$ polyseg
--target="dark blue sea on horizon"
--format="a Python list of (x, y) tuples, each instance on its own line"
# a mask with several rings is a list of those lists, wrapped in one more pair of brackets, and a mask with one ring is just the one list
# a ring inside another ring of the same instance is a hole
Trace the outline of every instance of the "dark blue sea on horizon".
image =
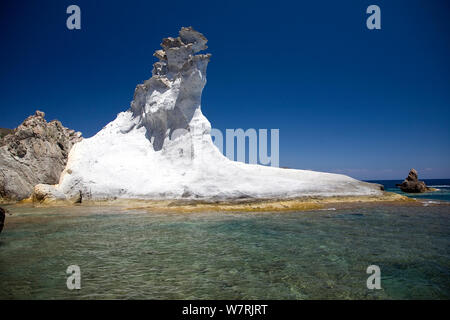
[(433, 200), (442, 201), (450, 201), (450, 179), (421, 179), (419, 180), (424, 181), (427, 186), (433, 188), (438, 189), (438, 191), (416, 194), (418, 193), (405, 193), (400, 190), (396, 185), (402, 183), (403, 180), (367, 180), (367, 182), (377, 183), (384, 185), (385, 191), (394, 192), (413, 198), (420, 200), (433, 201)]

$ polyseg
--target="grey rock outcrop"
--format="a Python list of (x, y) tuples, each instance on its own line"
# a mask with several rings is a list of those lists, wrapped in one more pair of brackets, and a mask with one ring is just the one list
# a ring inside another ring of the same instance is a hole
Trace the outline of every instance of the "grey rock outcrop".
[(73, 145), (82, 139), (80, 132), (76, 132), (65, 127), (59, 121), (55, 120), (48, 122), (44, 119), (45, 114), (40, 111), (36, 111), (34, 115), (30, 116), (17, 128), (11, 133), (0, 139), (0, 199), (15, 200), (21, 200), (27, 198), (31, 195), (34, 186), (41, 183), (52, 184), (58, 183), (60, 175), (66, 165), (69, 152)]
[(403, 192), (412, 193), (421, 193), (425, 192), (432, 191), (432, 189), (427, 188), (426, 184), (422, 181), (418, 181), (418, 174), (416, 170), (415, 169), (411, 169), (409, 173), (407, 178), (400, 184), (396, 184)]

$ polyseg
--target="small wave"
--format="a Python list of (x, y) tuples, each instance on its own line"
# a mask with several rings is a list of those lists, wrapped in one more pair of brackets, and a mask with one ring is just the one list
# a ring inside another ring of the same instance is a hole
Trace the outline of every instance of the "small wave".
[(318, 209), (321, 211), (328, 211), (333, 210), (333, 211), (337, 209), (335, 208), (327, 208), (323, 209)]
[(430, 185), (427, 187), (442, 188), (450, 188), (450, 185)]
[(431, 204), (440, 204), (440, 202), (438, 201), (434, 201), (431, 200), (423, 202), (422, 201), (423, 205), (424, 206), (429, 206)]

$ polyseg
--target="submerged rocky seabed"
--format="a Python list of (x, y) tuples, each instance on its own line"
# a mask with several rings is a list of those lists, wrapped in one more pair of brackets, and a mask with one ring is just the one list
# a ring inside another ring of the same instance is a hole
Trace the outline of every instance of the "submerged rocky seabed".
[[(35, 208), (23, 206), (6, 206), (9, 211), (4, 232), (0, 236), (0, 299), (290, 299), (450, 299), (450, 206), (446, 204), (424, 206), (420, 203), (404, 202), (397, 204), (366, 203), (362, 208), (349, 203), (313, 211), (273, 213), (213, 212), (192, 213), (150, 212), (146, 209), (128, 209), (124, 207), (86, 206)], [(75, 264), (81, 267), (82, 289), (71, 291), (66, 288), (66, 267)], [(367, 266), (377, 264), (381, 269), (381, 290), (366, 289)]]

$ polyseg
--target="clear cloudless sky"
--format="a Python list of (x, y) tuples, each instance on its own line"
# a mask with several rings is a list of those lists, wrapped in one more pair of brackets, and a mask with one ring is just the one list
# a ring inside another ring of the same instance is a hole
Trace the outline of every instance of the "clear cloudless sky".
[[(391, 179), (404, 178), (412, 166), (417, 169), (421, 178), (450, 178), (450, 18), (450, 2), (445, 0), (333, 1), (200, 1), (134, 1), (50, 0), (32, 1), (1, 0), (0, 7), (0, 127), (14, 128), (37, 109), (44, 111), (48, 120), (58, 119), (66, 126), (83, 132), (84, 137), (91, 137), (130, 105), (135, 86), (151, 76), (152, 64), (157, 60), (152, 56), (163, 37), (176, 36), (181, 26), (192, 26), (206, 36), (212, 58), (208, 68), (208, 82), (203, 93), (202, 110), (215, 128), (280, 128), (280, 166), (345, 173), (360, 179)], [(67, 30), (66, 25), (66, 7), (76, 3), (81, 9), (81, 30)], [(366, 25), (366, 7), (376, 3), (381, 9), (381, 30), (367, 30)]]

